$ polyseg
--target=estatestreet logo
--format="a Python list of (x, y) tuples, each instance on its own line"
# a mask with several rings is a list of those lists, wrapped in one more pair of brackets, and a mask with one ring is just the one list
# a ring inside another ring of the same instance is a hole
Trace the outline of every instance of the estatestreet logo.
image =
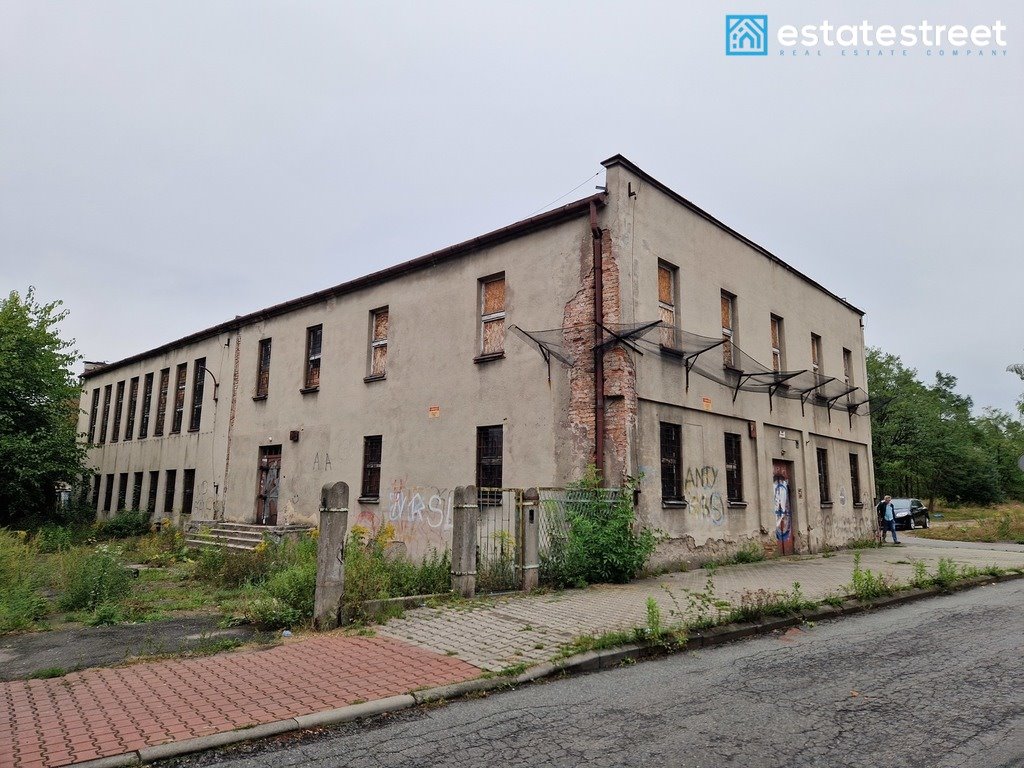
[[(878, 24), (865, 20), (850, 24), (836, 24), (826, 19), (819, 22), (806, 24), (781, 24), (774, 35), (780, 56), (815, 56), (834, 55), (864, 57), (906, 57), (923, 52), (926, 56), (977, 58), (1005, 57), (1007, 53), (1007, 27), (1000, 19), (988, 24), (967, 25), (961, 24), (940, 24), (925, 20), (914, 23), (894, 24)], [(766, 14), (730, 14), (726, 16), (726, 56), (767, 56), (770, 34)]]
[(768, 24), (766, 15), (726, 15), (726, 55), (735, 56), (765, 56), (768, 52)]

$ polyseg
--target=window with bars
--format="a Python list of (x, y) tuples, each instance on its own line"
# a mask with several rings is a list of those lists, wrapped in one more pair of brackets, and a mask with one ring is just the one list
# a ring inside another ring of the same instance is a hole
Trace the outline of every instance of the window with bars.
[(822, 341), (820, 335), (811, 333), (811, 369), (813, 373), (820, 374), (824, 374), (822, 367)]
[(816, 452), (818, 476), (819, 494), (820, 502), (823, 504), (831, 503), (830, 486), (828, 468), (828, 451), (824, 448), (817, 448)]
[(182, 514), (191, 514), (193, 510), (194, 489), (195, 479), (195, 469), (185, 469), (183, 473), (182, 504)]
[(149, 471), (149, 477), (148, 500), (146, 511), (150, 513), (156, 513), (157, 509), (158, 488), (159, 480), (159, 471)]
[(156, 418), (154, 430), (154, 436), (163, 436), (165, 421), (168, 399), (170, 368), (161, 369)]
[(379, 499), (382, 449), (382, 436), (376, 435), (374, 436), (364, 436), (363, 465), (361, 499), (375, 500)]
[(861, 488), (859, 464), (859, 458), (857, 453), (850, 453), (849, 458), (851, 485), (851, 490), (852, 502), (854, 505), (861, 504)]
[(495, 506), (501, 504), (501, 493), (500, 489), (502, 485), (503, 453), (503, 427), (500, 425), (477, 427), (477, 466), (476, 479), (478, 488), (492, 490), (480, 490), (479, 495), (479, 502), (481, 506)]
[(111, 442), (118, 442), (120, 438), (120, 430), (125, 390), (125, 381), (121, 381), (117, 383), (113, 419)]
[(734, 345), (736, 341), (736, 297), (723, 290), (721, 294), (721, 317), (723, 345), (723, 361), (725, 366), (731, 368), (735, 367), (735, 360)]
[(724, 437), (725, 457), (725, 468), (727, 492), (727, 501), (732, 502), (743, 502), (743, 489), (741, 435), (733, 433), (725, 433)]
[(323, 328), (322, 324), (307, 328), (306, 336), (306, 352), (304, 386), (305, 390), (313, 390), (318, 389), (320, 382)]
[(783, 351), (783, 318), (773, 315), (770, 319), (771, 350), (773, 370), (777, 372), (785, 370), (785, 365)]
[(672, 265), (665, 262), (658, 262), (658, 296), (659, 318), (667, 327), (661, 329), (661, 345), (673, 348), (679, 346), (676, 338), (677, 320), (676, 306), (678, 290), (678, 269)]
[(505, 275), (501, 275), (480, 280), (481, 334), (481, 356), (503, 355), (504, 347), (506, 312), (506, 292)]
[(135, 472), (133, 478), (132, 498), (131, 503), (133, 509), (142, 510), (142, 492), (144, 473), (142, 472)]
[(112, 511), (113, 495), (115, 477), (113, 473), (105, 475), (104, 504), (104, 511), (108, 512)]
[(119, 476), (118, 488), (117, 505), (116, 510), (119, 511), (126, 509), (127, 499), (128, 483), (129, 477), (128, 473), (121, 473)]
[(113, 386), (108, 384), (104, 388), (103, 409), (99, 439), (99, 444), (106, 443), (109, 421), (109, 414), (110, 410)]
[(384, 378), (386, 374), (388, 346), (389, 320), (389, 307), (373, 310), (370, 314), (370, 346), (369, 350), (370, 364), (369, 378)]
[(164, 513), (167, 515), (173, 515), (173, 507), (176, 490), (176, 470), (165, 470), (165, 477), (164, 502)]
[(843, 358), (844, 382), (849, 386), (853, 386), (852, 359), (852, 354), (849, 349), (843, 348), (842, 352)]
[(138, 401), (139, 377), (133, 377), (130, 381), (129, 387), (128, 404), (128, 411), (126, 417), (125, 440), (132, 440), (134, 435), (134, 431)]
[(260, 398), (266, 398), (269, 393), (269, 381), (271, 358), (272, 338), (264, 338), (259, 341), (257, 375), (255, 397)]
[(173, 417), (172, 416), (171, 434), (180, 433), (182, 427), (186, 390), (187, 368), (187, 362), (177, 365), (175, 381), (175, 395)]
[(100, 393), (100, 388), (95, 388), (92, 393), (88, 429), (88, 443), (91, 444), (94, 442), (99, 403)]
[(154, 373), (149, 373), (145, 376), (143, 385), (142, 408), (140, 416), (139, 439), (145, 439), (148, 435), (154, 378)]
[(681, 425), (677, 424), (660, 422), (661, 481), (663, 502), (683, 502), (682, 483), (682, 434)]
[(193, 378), (192, 405), (189, 428), (189, 431), (198, 431), (201, 426), (201, 421), (205, 382), (206, 376), (206, 358), (199, 358), (194, 362)]

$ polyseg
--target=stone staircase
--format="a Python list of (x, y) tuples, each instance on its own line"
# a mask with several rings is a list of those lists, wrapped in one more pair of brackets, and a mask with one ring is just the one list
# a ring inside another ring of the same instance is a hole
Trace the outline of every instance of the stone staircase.
[(206, 546), (215, 546), (232, 551), (251, 551), (265, 539), (277, 543), (287, 538), (297, 538), (307, 531), (312, 530), (310, 526), (285, 525), (281, 526), (269, 526), (220, 521), (191, 521), (186, 530), (185, 543), (189, 548), (198, 548)]

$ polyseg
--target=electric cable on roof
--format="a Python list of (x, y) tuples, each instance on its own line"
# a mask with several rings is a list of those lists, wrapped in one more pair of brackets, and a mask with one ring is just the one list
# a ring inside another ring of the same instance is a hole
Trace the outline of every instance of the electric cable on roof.
[(570, 190), (534, 211), (527, 217), (530, 217), (548, 208), (555, 203), (559, 201), (586, 184), (599, 175), (602, 171), (598, 171), (586, 179)]

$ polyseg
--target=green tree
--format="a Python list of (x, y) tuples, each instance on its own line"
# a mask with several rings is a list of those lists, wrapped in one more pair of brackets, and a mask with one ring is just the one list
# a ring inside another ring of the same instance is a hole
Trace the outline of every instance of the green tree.
[[(1006, 371), (1016, 374), (1024, 382), (1024, 363), (1016, 363), (1018, 364), (1013, 364), (1007, 367)], [(1017, 402), (1017, 407), (1023, 417), (1024, 415), (1024, 394), (1023, 392)]]
[(0, 526), (53, 516), (55, 483), (74, 482), (83, 472), (85, 448), (77, 439), (80, 388), (70, 368), (78, 359), (72, 342), (61, 339), (56, 326), (68, 315), (59, 301), (40, 304), (31, 287), (23, 297), (14, 291), (0, 303), (0, 465)]

